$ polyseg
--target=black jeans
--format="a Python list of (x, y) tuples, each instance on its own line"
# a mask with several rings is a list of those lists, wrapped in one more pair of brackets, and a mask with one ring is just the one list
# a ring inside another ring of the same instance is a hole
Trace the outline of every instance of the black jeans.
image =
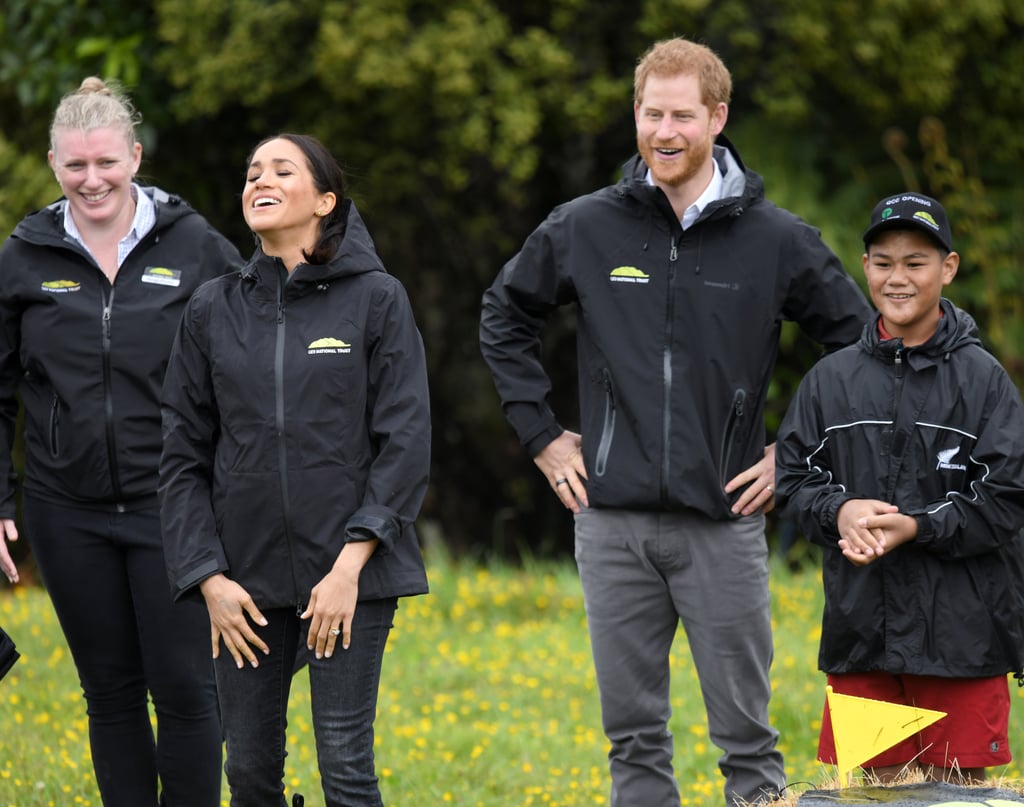
[(382, 803), (375, 772), (374, 751), (374, 723), (382, 660), (398, 601), (391, 599), (360, 602), (355, 611), (350, 648), (342, 651), (339, 640), (332, 657), (318, 659), (304, 646), (310, 621), (299, 620), (294, 609), (260, 609), (269, 625), (253, 627), (270, 649), (268, 656), (257, 651), (259, 666), (237, 668), (231, 655), (223, 647), (215, 664), (227, 747), (226, 769), (233, 807), (278, 807), (284, 805), (287, 710), (290, 688), (297, 660), (308, 662), (311, 697), (311, 708), (319, 768), (327, 807), (379, 807)]
[[(68, 643), (86, 699), (93, 764), (103, 804), (108, 807), (216, 807), (220, 804), (222, 744), (210, 643), (209, 617), (203, 602), (173, 602), (166, 574), (157, 508), (131, 512), (102, 511), (48, 503), (25, 494), (23, 508), (26, 534)], [(152, 695), (159, 730), (155, 739), (148, 710), (148, 694)], [(158, 776), (162, 792), (158, 797)]]

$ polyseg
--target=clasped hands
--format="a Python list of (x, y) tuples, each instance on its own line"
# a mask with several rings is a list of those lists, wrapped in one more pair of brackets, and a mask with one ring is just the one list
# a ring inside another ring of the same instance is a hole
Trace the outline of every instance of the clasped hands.
[(861, 566), (867, 565), (898, 546), (914, 539), (917, 534), (917, 521), (913, 517), (900, 513), (898, 507), (880, 500), (868, 499), (850, 499), (841, 505), (837, 514), (838, 545), (844, 555), (851, 563)]

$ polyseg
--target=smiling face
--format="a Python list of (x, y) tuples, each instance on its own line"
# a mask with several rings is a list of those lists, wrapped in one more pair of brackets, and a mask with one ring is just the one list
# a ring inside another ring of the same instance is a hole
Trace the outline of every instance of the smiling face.
[[(265, 253), (284, 257), (311, 250), (318, 239), (321, 217), (333, 209), (336, 197), (332, 192), (322, 193), (318, 191), (308, 161), (300, 148), (288, 140), (277, 138), (261, 144), (253, 153), (246, 175), (242, 196), (243, 215), (250, 229), (260, 237)], [(290, 269), (295, 266), (285, 259)]]
[(72, 217), (80, 229), (124, 225), (128, 228), (134, 215), (134, 206), (131, 194), (131, 182), (140, 165), (142, 148), (140, 143), (129, 141), (121, 127), (112, 126), (86, 130), (67, 128), (54, 130), (53, 148), (48, 155), (49, 164), (70, 206)]
[(922, 344), (935, 332), (941, 315), (939, 303), (943, 288), (951, 282), (958, 270), (959, 256), (954, 252), (946, 253), (927, 234), (914, 230), (894, 229), (879, 233), (868, 247), (868, 251), (863, 257), (863, 266), (872, 301), (881, 315), (883, 327), (892, 337), (901, 337), (906, 346)]
[(651, 74), (646, 81), (641, 100), (634, 106), (638, 148), (656, 184), (668, 193), (689, 187), (695, 200), (704, 189), (712, 176), (712, 150), (715, 138), (723, 129), (727, 115), (727, 106), (723, 102), (709, 109), (703, 102), (699, 78), (695, 74), (682, 73), (670, 76)]

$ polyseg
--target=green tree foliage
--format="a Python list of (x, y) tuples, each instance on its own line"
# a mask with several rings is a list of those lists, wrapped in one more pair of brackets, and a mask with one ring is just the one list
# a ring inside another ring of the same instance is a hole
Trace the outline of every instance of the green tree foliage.
[(120, 79), (133, 86), (140, 80), (142, 71), (140, 46), (146, 38), (148, 10), (144, 4), (127, 5), (116, 0), (5, 0), (5, 11), (0, 20), (0, 83), (5, 95), (13, 93), (21, 107), (32, 108), (47, 103), (78, 84), (83, 66), (90, 67), (103, 76)]
[[(1024, 380), (1021, 274), (1024, 233), (1011, 225), (1024, 203), (1018, 176), (1024, 152), (1019, 100), (1024, 91), (1024, 7), (1007, 0), (668, 0), (616, 3), (563, 0), (155, 0), (128, 7), (116, 0), (7, 0), (11, 10), (0, 24), (0, 166), (18, 187), (0, 189), (0, 225), (5, 233), (50, 183), (42, 154), (52, 104), (90, 72), (123, 79), (146, 118), (146, 178), (184, 195), (245, 250), (251, 242), (237, 208), (245, 157), (258, 139), (281, 130), (306, 131), (321, 137), (341, 159), (386, 263), (410, 290), (427, 346), (432, 384), (436, 460), (426, 513), (458, 549), (559, 551), (568, 547), (568, 520), (506, 426), (476, 344), (480, 294), (533, 227), (559, 202), (613, 181), (633, 150), (632, 69), (640, 53), (655, 39), (684, 34), (711, 45), (731, 68), (736, 86), (727, 131), (752, 167), (766, 175), (769, 196), (819, 226), (855, 276), (859, 276), (861, 226), (877, 197), (906, 188), (930, 192), (947, 203), (964, 261), (951, 295), (975, 313), (993, 350)], [(574, 426), (572, 311), (553, 320), (544, 347), (554, 376), (556, 409)], [(789, 330), (769, 415), (771, 428), (814, 351)]]
[(126, 5), (118, 0), (5, 0), (3, 13), (0, 17), (0, 177), (0, 234), (6, 236), (25, 213), (55, 199), (59, 191), (44, 161), (49, 142), (48, 128), (53, 107), (64, 93), (74, 90), (86, 75), (99, 75), (135, 88), (143, 78), (143, 63), (155, 44), (147, 35), (151, 10), (144, 4)]

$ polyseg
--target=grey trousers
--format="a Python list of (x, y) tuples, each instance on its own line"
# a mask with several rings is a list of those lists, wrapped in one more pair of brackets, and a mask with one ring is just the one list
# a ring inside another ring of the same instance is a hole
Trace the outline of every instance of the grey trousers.
[(673, 738), (667, 726), (671, 712), (669, 655), (680, 619), (687, 635), (704, 702), (711, 741), (723, 751), (718, 763), (723, 776), (726, 806), (773, 799), (785, 785), (783, 757), (776, 747), (778, 733), (768, 723), (769, 671), (773, 655), (764, 517), (759, 515), (732, 521), (715, 521), (697, 512), (669, 513), (585, 509), (575, 517), (575, 555), (581, 579), (605, 732), (610, 741), (611, 807), (679, 807), (680, 796), (673, 770)]

